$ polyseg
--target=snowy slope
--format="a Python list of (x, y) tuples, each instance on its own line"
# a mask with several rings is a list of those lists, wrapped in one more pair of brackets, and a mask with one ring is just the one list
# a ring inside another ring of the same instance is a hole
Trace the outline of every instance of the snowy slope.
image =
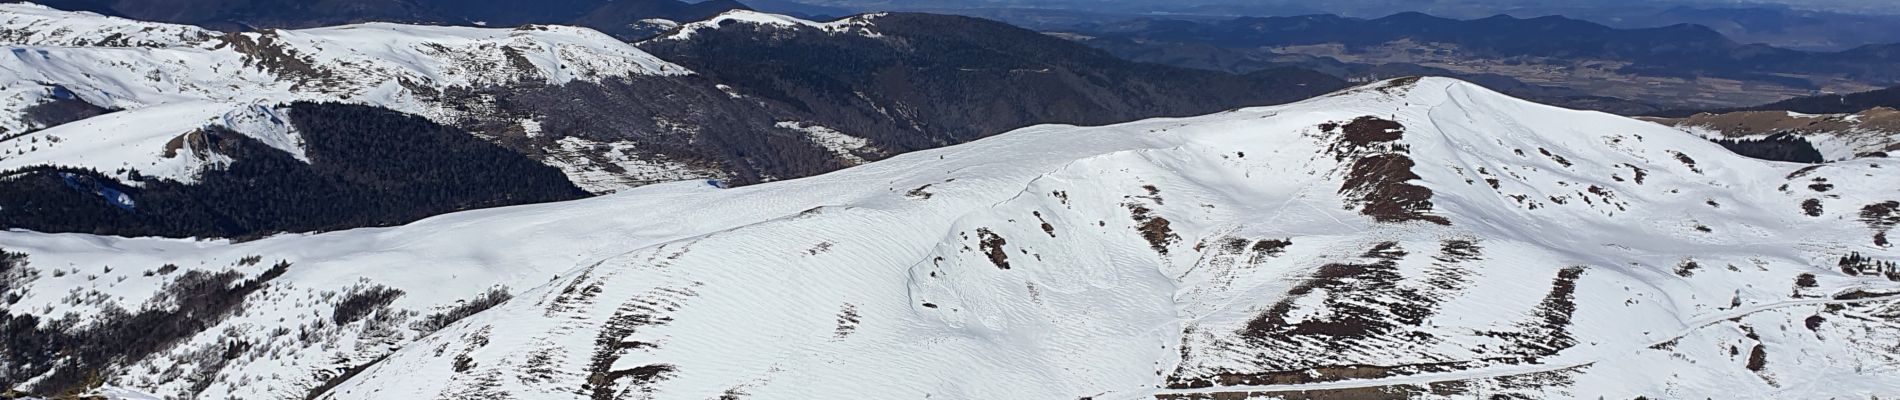
[(107, 16), (86, 12), (68, 12), (30, 3), (13, 3), (0, 8), (0, 25), (6, 28), (0, 31), (0, 41), (10, 45), (24, 45), (70, 47), (186, 47), (203, 45), (215, 41), (218, 33), (192, 26), (147, 22)]
[(1657, 122), (1675, 126), (1688, 132), (1711, 138), (1758, 140), (1777, 134), (1795, 135), (1811, 143), (1826, 160), (1832, 161), (1900, 151), (1900, 112), (1890, 108), (1877, 107), (1853, 114), (1805, 114), (1787, 111), (1740, 111), (1724, 113), (1702, 113), (1684, 118), (1650, 118)]
[(190, 182), (205, 168), (218, 168), (232, 160), (224, 155), (185, 145), (190, 134), (208, 126), (224, 126), (257, 139), (307, 162), (295, 131), (282, 116), (283, 111), (271, 104), (248, 104), (207, 101), (182, 101), (103, 115), (36, 131), (0, 144), (0, 153), (10, 157), (0, 158), (0, 170), (37, 165), (58, 165), (84, 167), (123, 176), (128, 169), (135, 169), (146, 175), (169, 177), (180, 182)]
[[(954, 147), (912, 153), (821, 176), (723, 190), (692, 182), (652, 185), (593, 199), (455, 213), (399, 227), (284, 236), (242, 243), (96, 237), (76, 234), (0, 233), (0, 248), (25, 254), (25, 263), (4, 276), (19, 298), (7, 311), (88, 322), (103, 308), (166, 310), (165, 287), (188, 271), (234, 271), (267, 286), (242, 298), (240, 310), (154, 355), (108, 369), (106, 387), (172, 397), (323, 398), (761, 398), (1230, 398), (1317, 395), (1448, 398), (1517, 394), (1537, 398), (1860, 398), (1900, 394), (1890, 342), (1900, 338), (1900, 285), (1877, 270), (1839, 267), (1842, 257), (1900, 260), (1883, 236), (1900, 220), (1895, 161), (1871, 157), (1810, 167), (1745, 158), (1670, 127), (1610, 115), (1537, 106), (1451, 79), (1387, 81), (1290, 105), (1099, 127), (1037, 126)], [(499, 286), (513, 299), (437, 330), (422, 321)], [(265, 271), (276, 259), (291, 263), (279, 277)]]
[(875, 30), (875, 20), (883, 14), (864, 14), (840, 19), (828, 22), (816, 22), (789, 16), (742, 9), (730, 10), (708, 19), (679, 25), (669, 33), (649, 40), (688, 40), (701, 30), (708, 29), (716, 29), (735, 24), (747, 24), (763, 26), (788, 27), (810, 27), (833, 33), (862, 35), (874, 37), (881, 36)]
[[(235, 98), (301, 98), (396, 103), (406, 90), (508, 84), (525, 80), (553, 84), (576, 80), (597, 80), (608, 76), (685, 74), (689, 72), (598, 32), (577, 27), (532, 25), (511, 29), (429, 26), (372, 23), (298, 30), (272, 30), (215, 36), (193, 27), (123, 20), (86, 13), (56, 11), (32, 4), (8, 4), (0, 7), (9, 35), (5, 41), (15, 55), (6, 65), (9, 81), (68, 84), (82, 96), (94, 104), (131, 108), (166, 102), (173, 97), (226, 99)], [(122, 37), (138, 46), (117, 46), (87, 42), (83, 38)]]
[[(444, 92), (458, 89), (557, 84), (575, 81), (597, 81), (611, 77), (683, 75), (690, 72), (594, 30), (563, 26), (527, 26), (511, 29), (422, 26), (374, 23), (311, 29), (215, 34), (193, 27), (133, 21), (90, 14), (59, 11), (32, 4), (0, 4), (0, 41), (11, 51), (0, 59), (0, 94), (0, 128), (14, 134), (26, 130), (23, 110), (51, 100), (58, 88), (100, 107), (132, 110), (154, 119), (172, 119), (174, 124), (131, 132), (133, 137), (74, 137), (79, 131), (70, 129), (59, 143), (16, 137), (0, 143), (0, 171), (54, 160), (64, 165), (110, 170), (125, 165), (167, 164), (161, 147), (143, 146), (152, 137), (176, 137), (202, 126), (170, 126), (203, 120), (208, 113), (245, 113), (248, 108), (302, 100), (363, 103), (421, 115), (445, 124), (489, 106), (474, 99), (450, 99)], [(84, 159), (65, 158), (63, 154), (30, 154), (63, 149), (62, 143), (96, 143), (117, 140), (114, 146), (127, 147), (110, 159), (97, 155)], [(188, 182), (192, 167), (141, 172)], [(201, 109), (206, 104), (231, 104), (223, 111)], [(193, 111), (163, 116), (161, 109)], [(258, 132), (227, 126), (255, 137)]]

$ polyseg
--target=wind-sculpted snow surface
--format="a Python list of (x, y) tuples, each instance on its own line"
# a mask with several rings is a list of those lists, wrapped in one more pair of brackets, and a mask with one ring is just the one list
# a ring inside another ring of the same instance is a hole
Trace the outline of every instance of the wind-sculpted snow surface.
[[(229, 243), (4, 232), (0, 245), (21, 255), (7, 273), (8, 311), (79, 326), (101, 318), (87, 309), (164, 304), (163, 289), (183, 271), (264, 273), (252, 256), (291, 264), (231, 312), (158, 352), (96, 368), (104, 392), (209, 398), (807, 399), (812, 398), (1487, 398), (1500, 394), (1539, 398), (1863, 398), (1900, 392), (1891, 343), (1900, 338), (1900, 285), (1885, 271), (1900, 254), (1876, 238), (1893, 228), (1896, 162), (1877, 157), (1806, 166), (1745, 158), (1674, 128), (1603, 114), (1527, 104), (1454, 79), (1390, 80), (1290, 105), (1100, 127), (1036, 126), (963, 145), (911, 153), (817, 177), (722, 190), (694, 182), (652, 185), (592, 199), (455, 213), (400, 226)], [(57, 393), (74, 387), (41, 386), (43, 370), (5, 377), (29, 393)]]

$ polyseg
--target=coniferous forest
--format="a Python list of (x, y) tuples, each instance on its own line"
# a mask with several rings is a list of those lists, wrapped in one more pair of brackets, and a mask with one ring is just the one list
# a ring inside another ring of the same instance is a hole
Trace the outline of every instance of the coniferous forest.
[(184, 142), (231, 158), (228, 166), (206, 170), (195, 182), (187, 183), (141, 176), (135, 170), (126, 175), (137, 182), (122, 182), (101, 171), (56, 167), (35, 167), (0, 175), (0, 228), (137, 236), (251, 237), (273, 233), (319, 231), (365, 226), (392, 226), (443, 213), (460, 210), (573, 199), (587, 196), (558, 170), (459, 130), (439, 125), (421, 117), (369, 106), (306, 102), (290, 104), (289, 120), (302, 135), (308, 164), (287, 153), (222, 127), (208, 126)]

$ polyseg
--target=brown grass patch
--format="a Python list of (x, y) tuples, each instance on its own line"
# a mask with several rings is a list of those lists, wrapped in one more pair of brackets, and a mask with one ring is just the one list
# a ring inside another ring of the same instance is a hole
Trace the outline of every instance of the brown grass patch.
[(1409, 183), (1422, 177), (1410, 171), (1415, 162), (1401, 154), (1381, 154), (1360, 158), (1354, 162), (1348, 175), (1339, 193), (1362, 205), (1361, 213), (1381, 222), (1425, 221), (1441, 225), (1451, 225), (1445, 217), (1426, 214), (1434, 207), (1430, 200), (1434, 193), (1429, 188)]
[(979, 246), (982, 252), (986, 254), (988, 258), (997, 268), (1005, 270), (1010, 269), (1007, 252), (1003, 248), (1007, 243), (1005, 239), (995, 233), (987, 228), (979, 228), (977, 231), (979, 238)]
[(1362, 116), (1343, 124), (1335, 122), (1322, 123), (1319, 127), (1324, 132), (1331, 133), (1338, 130), (1342, 133), (1341, 140), (1343, 144), (1355, 147), (1365, 147), (1375, 143), (1389, 142), (1401, 139), (1405, 130), (1404, 126), (1397, 122), (1372, 116)]
[(1153, 215), (1151, 210), (1139, 204), (1127, 204), (1133, 219), (1136, 223), (1138, 232), (1150, 245), (1153, 250), (1165, 256), (1168, 252), (1168, 246), (1180, 240), (1179, 236), (1172, 232), (1170, 221), (1163, 217)]
[(1255, 262), (1264, 257), (1277, 257), (1285, 253), (1285, 249), (1293, 243), (1288, 239), (1273, 239), (1261, 240), (1254, 243), (1251, 248)]

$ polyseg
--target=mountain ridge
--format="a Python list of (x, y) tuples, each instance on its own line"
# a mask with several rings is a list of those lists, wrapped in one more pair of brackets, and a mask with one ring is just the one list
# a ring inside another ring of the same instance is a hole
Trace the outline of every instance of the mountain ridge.
[(62, 9), (85, 11), (134, 19), (194, 25), (222, 31), (244, 31), (264, 29), (292, 29), (369, 22), (511, 27), (532, 24), (572, 24), (597, 29), (624, 39), (632, 39), (650, 33), (649, 29), (630, 23), (645, 19), (698, 20), (729, 10), (747, 8), (735, 0), (688, 2), (673, 0), (558, 0), (538, 3), (531, 6), (508, 0), (410, 0), (388, 1), (352, 0), (291, 1), (275, 0), (197, 0), (160, 3), (118, 0), (28, 0)]
[[(173, 348), (111, 370), (114, 389), (203, 396), (284, 394), (338, 399), (413, 396), (550, 398), (705, 397), (801, 398), (851, 396), (1178, 398), (1346, 395), (1473, 397), (1478, 393), (1560, 398), (1761, 394), (1803, 390), (1854, 397), (1892, 390), (1879, 365), (1890, 355), (1872, 344), (1900, 336), (1888, 322), (1900, 288), (1880, 261), (1900, 258), (1882, 238), (1893, 226), (1892, 159), (1862, 159), (1812, 166), (1749, 159), (1672, 128), (1610, 115), (1534, 105), (1452, 79), (1424, 78), (1380, 82), (1293, 104), (1097, 127), (1040, 125), (951, 147), (913, 152), (815, 177), (724, 189), (688, 182), (646, 186), (592, 199), (445, 214), (400, 227), (282, 236), (239, 244), (0, 231), (21, 264), (8, 271), (59, 270), (7, 281), (21, 300), (9, 310), (48, 316), (145, 301), (175, 278), (138, 272), (165, 264), (268, 281), (271, 288), (240, 299), (247, 312), (214, 321)], [(425, 332), (412, 323), (422, 316), (450, 312), (499, 286), (512, 298)], [(72, 304), (58, 298), (74, 290), (111, 293)], [(287, 261), (276, 276), (253, 260)], [(1791, 386), (1818, 378), (1835, 383), (1824, 387)]]
[[(1400, 74), (1455, 75), (1494, 84), (1496, 88), (1545, 101), (1579, 98), (1572, 106), (1603, 104), (1605, 109), (1638, 116), (1669, 108), (1708, 108), (1744, 106), (1825, 91), (1852, 92), (1893, 85), (1896, 78), (1881, 68), (1894, 62), (1888, 45), (1868, 45), (1840, 51), (1801, 51), (1737, 42), (1708, 27), (1686, 24), (1644, 28), (1620, 28), (1559, 16), (1520, 18), (1504, 15), (1473, 19), (1454, 19), (1409, 12), (1368, 19), (1323, 15), (1205, 19), (1146, 17), (1117, 22), (1046, 26), (1039, 29), (1066, 34), (1133, 59), (1191, 67), (1236, 70), (1266, 66), (1305, 66), (1345, 77), (1382, 79), (1395, 75), (1379, 75), (1377, 69), (1411, 69)], [(1583, 96), (1631, 99), (1608, 103)]]
[[(738, 88), (741, 94), (774, 100), (802, 110), (818, 109), (813, 122), (871, 139), (885, 149), (902, 152), (958, 142), (1046, 121), (1093, 125), (1122, 121), (1138, 116), (1186, 116), (1243, 106), (1284, 103), (1343, 87), (1343, 81), (1308, 71), (1293, 69), (1243, 76), (1124, 61), (1100, 51), (1002, 23), (966, 17), (907, 13), (866, 14), (823, 23), (737, 10), (724, 24), (685, 24), (674, 32), (638, 43), (641, 48)], [(825, 110), (827, 104), (850, 104), (835, 110)], [(898, 130), (909, 131), (901, 138), (890, 133)]]
[[(288, 104), (300, 101), (355, 103), (423, 116), (435, 124), (459, 129), (563, 171), (571, 182), (595, 195), (657, 182), (693, 180), (728, 186), (813, 175), (907, 151), (958, 143), (1040, 122), (1103, 124), (1159, 115), (1192, 115), (1239, 106), (1288, 102), (1344, 85), (1335, 79), (1293, 69), (1240, 76), (1134, 63), (1008, 25), (926, 15), (864, 16), (839, 20), (837, 29), (813, 28), (823, 24), (746, 11), (727, 13), (783, 25), (713, 19), (680, 26), (702, 34), (677, 34), (657, 47), (688, 53), (705, 50), (708, 36), (722, 40), (712, 57), (741, 56), (747, 63), (701, 59), (697, 72), (589, 28), (543, 25), (500, 28), (409, 25), (375, 22), (319, 28), (223, 33), (182, 25), (135, 21), (32, 5), (3, 5), (0, 11), (18, 51), (0, 64), (11, 78), (0, 108), (15, 110), (15, 118), (0, 118), (0, 171), (50, 165), (90, 170), (114, 187), (140, 186), (148, 178), (195, 184), (201, 174), (231, 165), (231, 156), (207, 153), (182, 158), (167, 149), (201, 128), (214, 126), (258, 140), (303, 161), (299, 132), (284, 118)], [(93, 233), (201, 235), (211, 231), (122, 231), (126, 226), (74, 227)], [(857, 55), (829, 57), (783, 50), (797, 45)], [(15, 218), (9, 228), (28, 220), (50, 221), (44, 214)], [(793, 75), (825, 78), (788, 80)]]
[(1644, 119), (1677, 126), (1690, 132), (1729, 144), (1745, 154), (1751, 151), (1786, 157), (1790, 153), (1812, 153), (1803, 162), (1821, 162), (1862, 157), (1884, 157), (1900, 150), (1900, 121), (1896, 121), (1895, 107), (1900, 107), (1900, 87), (1854, 93), (1799, 97), (1756, 106), (1707, 110), (1673, 110), (1654, 113)]

